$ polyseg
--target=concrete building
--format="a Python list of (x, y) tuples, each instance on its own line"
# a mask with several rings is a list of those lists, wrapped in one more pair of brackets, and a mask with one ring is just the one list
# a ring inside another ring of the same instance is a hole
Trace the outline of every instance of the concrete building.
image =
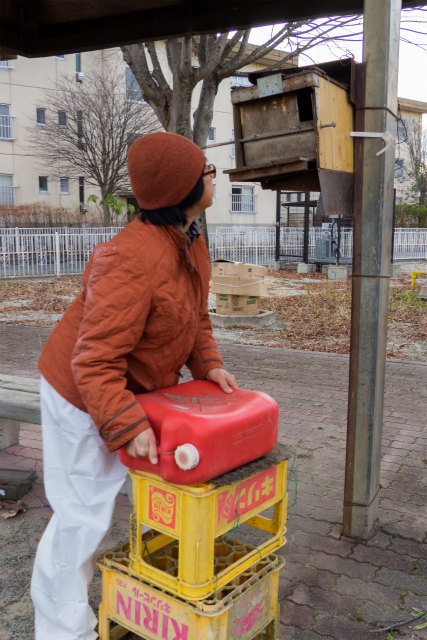
[[(90, 194), (100, 195), (96, 188), (88, 185), (86, 175), (71, 176), (61, 171), (59, 158), (57, 167), (43, 165), (29, 143), (32, 130), (37, 127), (44, 127), (48, 118), (56, 118), (58, 127), (67, 126), (67, 112), (49, 113), (46, 107), (46, 93), (65, 75), (73, 77), (77, 83), (89, 83), (91, 70), (114, 64), (122, 67), (123, 86), (115, 88), (130, 100), (140, 102), (139, 90), (130, 71), (124, 63), (120, 49), (106, 50), (31, 59), (20, 57), (14, 60), (0, 60), (0, 205), (25, 205), (35, 204), (66, 209), (86, 223), (100, 223), (100, 216), (95, 205), (86, 203)], [(276, 192), (262, 190), (256, 183), (231, 183), (224, 170), (234, 168), (233, 121), (230, 94), (232, 87), (247, 83), (247, 78), (239, 74), (221, 82), (215, 104), (215, 109), (206, 152), (207, 160), (215, 164), (218, 170), (214, 186), (214, 204), (208, 212), (208, 227), (241, 225), (272, 226), (276, 222)], [(419, 123), (423, 113), (427, 113), (427, 104), (410, 100), (398, 99), (402, 115), (405, 120)], [(279, 52), (272, 52), (267, 57), (241, 71), (261, 70), (278, 60)], [(407, 163), (407, 153), (403, 142), (395, 146), (398, 157)], [(398, 198), (404, 198), (405, 180), (404, 175), (397, 180)], [(131, 192), (125, 190), (118, 195), (131, 199)], [(211, 146), (219, 143), (230, 143), (222, 146)], [(80, 213), (87, 208), (88, 213)]]
[(408, 136), (415, 135), (421, 135), (423, 120), (423, 115), (427, 113), (427, 103), (403, 98), (399, 98), (399, 107), (401, 120), (398, 122), (397, 133), (395, 176), (396, 199), (396, 203), (399, 204), (403, 202), (416, 203), (418, 199), (410, 192), (407, 172), (410, 165), (408, 144), (406, 142)]

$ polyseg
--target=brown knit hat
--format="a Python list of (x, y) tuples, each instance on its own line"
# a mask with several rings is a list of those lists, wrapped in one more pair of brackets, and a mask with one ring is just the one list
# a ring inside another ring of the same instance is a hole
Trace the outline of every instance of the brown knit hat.
[(187, 138), (177, 134), (162, 132), (156, 132), (137, 139), (131, 146), (128, 153), (128, 171), (133, 192), (141, 208), (151, 210), (174, 206), (181, 202), (191, 191), (201, 176), (205, 163), (204, 154), (200, 148)]

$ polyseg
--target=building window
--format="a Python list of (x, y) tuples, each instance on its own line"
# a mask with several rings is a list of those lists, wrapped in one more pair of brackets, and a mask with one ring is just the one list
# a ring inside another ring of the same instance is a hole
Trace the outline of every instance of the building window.
[(0, 69), (10, 69), (14, 68), (13, 61), (11, 60), (0, 60)]
[(213, 142), (213, 144), (216, 140), (216, 129), (212, 127), (209, 129), (208, 140), (209, 142)]
[(397, 120), (397, 138), (398, 142), (406, 142), (407, 138), (407, 132), (405, 123), (402, 119), (398, 119), (400, 120)]
[(83, 112), (81, 111), (77, 111), (76, 114), (77, 134), (79, 141), (83, 141)]
[(75, 60), (76, 72), (80, 72), (82, 71), (81, 66), (81, 53), (76, 53), (75, 56)]
[(126, 77), (125, 75), (126, 83), (126, 100), (130, 102), (145, 103), (139, 86), (131, 69), (126, 68)]
[(15, 134), (14, 136), (13, 129), (14, 117), (10, 115), (10, 104), (0, 104), (0, 139), (7, 140), (11, 140), (15, 139)]
[(62, 128), (66, 128), (67, 126), (67, 115), (66, 111), (59, 110), (58, 113), (58, 126)]
[(247, 76), (241, 76), (233, 75), (231, 81), (231, 85), (234, 86), (253, 86), (252, 84), (249, 80)]
[(0, 174), (0, 204), (12, 206), (16, 205), (15, 190), (18, 188), (13, 186), (13, 175), (9, 174)]
[(85, 204), (85, 196), (84, 181), (84, 177), (80, 177), (78, 178), (79, 188), (79, 197), (80, 209), (82, 212)]
[(404, 161), (405, 160), (401, 158), (397, 158), (396, 160), (395, 158), (395, 168), (394, 172), (396, 180), (397, 179), (401, 179), (405, 178), (406, 174), (406, 169)]
[(59, 60), (64, 61), (65, 59), (65, 55), (57, 55), (55, 56), (57, 60)]
[(69, 178), (67, 177), (61, 177), (60, 180), (60, 194), (63, 195), (69, 195)]
[(48, 180), (47, 176), (39, 176), (38, 180), (39, 182), (39, 192), (42, 193), (48, 193)]
[(127, 135), (127, 148), (129, 149), (132, 144), (139, 138), (143, 136), (145, 134), (134, 133), (130, 133), (128, 134)]
[(255, 204), (254, 187), (245, 185), (232, 185), (232, 200), (231, 213), (255, 213)]
[(36, 108), (36, 123), (39, 125), (46, 125), (46, 109), (44, 108)]

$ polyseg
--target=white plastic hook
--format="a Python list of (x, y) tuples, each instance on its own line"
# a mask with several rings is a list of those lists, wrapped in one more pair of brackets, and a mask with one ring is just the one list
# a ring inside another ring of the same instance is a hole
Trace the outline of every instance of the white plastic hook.
[(376, 156), (383, 154), (396, 140), (395, 136), (388, 131), (384, 132), (368, 132), (354, 131), (350, 132), (350, 136), (354, 137), (377, 138), (382, 138), (385, 144), (383, 148), (376, 153)]

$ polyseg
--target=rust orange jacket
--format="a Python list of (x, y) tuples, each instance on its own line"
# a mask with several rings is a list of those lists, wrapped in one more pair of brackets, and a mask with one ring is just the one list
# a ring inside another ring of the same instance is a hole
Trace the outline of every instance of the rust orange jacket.
[(135, 394), (177, 384), (181, 368), (186, 363), (195, 379), (203, 379), (210, 369), (223, 366), (213, 335), (208, 313), (209, 257), (203, 237), (194, 239), (192, 244), (187, 236), (172, 227), (155, 226), (136, 220), (129, 224), (110, 241), (96, 247), (83, 275), (83, 290), (69, 307), (49, 338), (39, 360), (39, 371), (59, 394), (76, 407), (90, 414), (109, 450), (114, 451), (150, 425), (142, 408), (135, 399)]

